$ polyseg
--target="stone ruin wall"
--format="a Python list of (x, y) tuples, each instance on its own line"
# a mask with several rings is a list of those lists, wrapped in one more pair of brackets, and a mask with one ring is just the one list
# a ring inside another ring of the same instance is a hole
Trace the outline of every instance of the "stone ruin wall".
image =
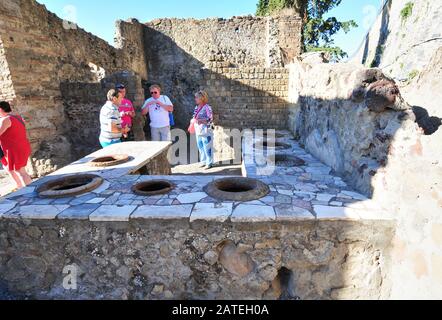
[(5, 54), (5, 50), (1, 38), (0, 39), (0, 99), (3, 100), (7, 100), (9, 101), (15, 98), (15, 97), (11, 76), (8, 64), (6, 60)]
[[(396, 97), (396, 104), (386, 108), (376, 107), (378, 103), (385, 104), (385, 100), (376, 96), (376, 89), (369, 85), (383, 78), (388, 80), (389, 70), (380, 68), (368, 69), (357, 63), (327, 64), (315, 61), (307, 57), (296, 62), (290, 68), (290, 128), (305, 145), (306, 149), (341, 175), (345, 176), (350, 184), (389, 211), (396, 220), (395, 235), (391, 245), (392, 268), (385, 281), (391, 283), (390, 299), (436, 299), (442, 297), (442, 219), (442, 148), (441, 111), (438, 97), (442, 91), (442, 46), (425, 53), (425, 57), (432, 57), (424, 63), (423, 69), (415, 79), (407, 83), (395, 82), (402, 95)], [(409, 33), (417, 39), (440, 31), (435, 22), (435, 29), (421, 28), (420, 23), (409, 27)], [(405, 61), (420, 60), (421, 56), (413, 51), (401, 57)], [(423, 16), (416, 15), (411, 18), (430, 26)], [(428, 1), (415, 1), (415, 8), (419, 8)], [(387, 45), (386, 52), (396, 51), (396, 47)], [(402, 8), (399, 4), (393, 1), (392, 8)], [(397, 30), (392, 28), (389, 32), (393, 38)], [(392, 93), (397, 90), (392, 86)]]
[[(81, 29), (72, 29), (73, 25), (67, 24), (33, 0), (12, 0), (0, 3), (0, 13), (2, 20), (0, 27), (0, 42), (3, 48), (0, 52), (3, 79), (12, 79), (13, 87), (13, 94), (9, 93), (7, 97), (14, 96), (17, 110), (27, 120), (28, 132), (33, 152), (32, 159), (32, 167), (27, 169), (35, 175), (41, 176), (75, 160), (78, 156), (75, 150), (83, 148), (83, 140), (78, 138), (69, 131), (69, 116), (64, 107), (73, 101), (69, 92), (66, 101), (61, 88), (65, 83), (84, 83), (84, 92), (76, 91), (80, 94), (87, 93), (89, 84), (96, 84), (105, 77), (122, 70), (131, 70), (146, 78), (146, 68), (143, 62), (145, 58), (143, 54), (132, 55), (137, 48), (143, 48), (135, 41), (141, 41), (142, 26), (134, 23), (118, 22), (119, 32), (118, 43), (125, 47), (116, 49), (104, 41)], [(88, 114), (83, 114), (84, 124), (90, 124), (87, 120)], [(2, 82), (2, 86), (8, 86), (8, 82)], [(101, 97), (103, 105), (105, 101), (105, 95)], [(95, 102), (98, 98), (94, 98), (91, 102)], [(10, 74), (6, 69), (6, 63)]]
[[(211, 100), (215, 104), (222, 102), (217, 108), (224, 109), (223, 113), (228, 114), (233, 110), (238, 110), (244, 107), (244, 99), (234, 100), (236, 94), (234, 87), (254, 87), (252, 83), (245, 85), (240, 81), (241, 77), (229, 78), (230, 73), (244, 75), (244, 80), (256, 80), (256, 86), (267, 85), (280, 85), (277, 81), (268, 80), (265, 84), (258, 81), (266, 82), (263, 77), (263, 68), (281, 68), (288, 61), (299, 55), (301, 51), (301, 20), (296, 17), (265, 18), (248, 16), (229, 19), (207, 19), (203, 20), (185, 19), (159, 19), (146, 24), (145, 35), (145, 49), (148, 61), (149, 83), (160, 83), (164, 88), (164, 92), (172, 98), (176, 104), (177, 126), (183, 128), (187, 128), (188, 120), (191, 116), (194, 108), (194, 102), (193, 93), (199, 89), (204, 88), (211, 92)], [(250, 118), (239, 113), (238, 118), (230, 122), (226, 119), (220, 119), (218, 125), (225, 127), (243, 128), (253, 126), (253, 122), (247, 122)], [(280, 98), (272, 93), (277, 90), (271, 88), (268, 92), (261, 90), (276, 99)], [(248, 95), (244, 93), (240, 96), (251, 98), (258, 95)], [(255, 101), (246, 98), (249, 105), (253, 105)], [(210, 79), (205, 78), (208, 73), (212, 73)], [(243, 122), (243, 126), (237, 127), (239, 122)], [(233, 88), (231, 97), (228, 89)], [(271, 39), (279, 40), (273, 43)]]
[[(393, 233), (391, 223), (375, 221), (358, 222), (344, 221), (320, 221), (232, 223), (180, 220), (141, 220), (128, 223), (95, 223), (87, 221), (19, 221), (3, 219), (0, 224), (0, 248), (9, 248), (0, 253), (0, 273), (8, 282), (9, 291), (18, 298), (49, 299), (134, 299), (138, 300), (191, 299), (301, 299), (305, 300), (330, 299), (387, 299), (390, 288), (386, 279), (390, 270), (389, 245)], [(78, 269), (78, 290), (64, 290), (63, 285), (64, 277), (63, 270), (66, 265), (76, 265)], [(11, 244), (10, 238), (17, 239)]]

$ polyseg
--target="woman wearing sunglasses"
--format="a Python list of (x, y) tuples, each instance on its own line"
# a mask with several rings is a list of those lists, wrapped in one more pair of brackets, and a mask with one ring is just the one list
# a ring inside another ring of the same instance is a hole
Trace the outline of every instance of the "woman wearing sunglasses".
[(150, 125), (151, 129), (152, 141), (171, 141), (171, 130), (170, 117), (169, 113), (174, 112), (174, 107), (170, 99), (166, 96), (161, 94), (161, 89), (159, 85), (152, 85), (150, 89), (151, 98), (146, 101), (142, 108), (142, 114), (145, 115), (149, 114), (151, 122)]

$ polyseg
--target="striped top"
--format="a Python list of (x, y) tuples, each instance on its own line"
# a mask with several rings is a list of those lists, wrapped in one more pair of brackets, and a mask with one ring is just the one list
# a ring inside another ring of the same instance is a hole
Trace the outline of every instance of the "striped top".
[(118, 108), (109, 100), (102, 108), (100, 112), (100, 124), (101, 128), (100, 137), (100, 141), (109, 142), (115, 140), (121, 139), (122, 135), (121, 131), (117, 133), (112, 132), (112, 124), (115, 124), (120, 130), (122, 127), (121, 122), (122, 124), (121, 116)]

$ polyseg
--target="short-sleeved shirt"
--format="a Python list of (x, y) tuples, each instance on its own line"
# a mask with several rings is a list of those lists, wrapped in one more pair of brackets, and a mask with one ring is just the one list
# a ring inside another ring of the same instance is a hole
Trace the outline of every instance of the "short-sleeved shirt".
[[(131, 101), (127, 99), (123, 99), (121, 104), (119, 108), (119, 111), (120, 113), (125, 112), (135, 112), (135, 110)], [(132, 127), (132, 117), (128, 115), (123, 115), (125, 116), (121, 116), (122, 123), (122, 127)]]
[(207, 124), (201, 124), (195, 123), (194, 128), (195, 126), (195, 131), (196, 135), (204, 136), (206, 135), (210, 135), (212, 131), (213, 119), (213, 112), (211, 107), (207, 103), (201, 110), (197, 115), (197, 113), (200, 108), (199, 106), (196, 106), (194, 112), (194, 118), (196, 117), (197, 120), (203, 120), (207, 121)]
[[(154, 104), (149, 107), (149, 114), (151, 121), (150, 126), (153, 128), (162, 128), (170, 126), (170, 121), (169, 112), (164, 109), (157, 104)], [(159, 99), (158, 100), (164, 104), (167, 105), (173, 106), (172, 102), (171, 101), (167, 96), (161, 95)], [(142, 108), (143, 110), (145, 109), (147, 104), (153, 101), (157, 101), (153, 98), (149, 98), (145, 103)]]
[(122, 132), (116, 133), (112, 133), (112, 124), (116, 125), (120, 129), (122, 128), (121, 123), (121, 118), (119, 110), (112, 102), (108, 101), (102, 108), (100, 112), (100, 125), (101, 129), (100, 136), (100, 141), (105, 142), (112, 142), (110, 141), (121, 139), (122, 135)]

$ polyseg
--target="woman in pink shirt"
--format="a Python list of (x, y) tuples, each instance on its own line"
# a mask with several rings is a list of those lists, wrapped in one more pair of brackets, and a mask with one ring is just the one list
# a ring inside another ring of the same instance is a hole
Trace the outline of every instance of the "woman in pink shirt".
[(120, 93), (123, 97), (123, 99), (120, 106), (119, 107), (119, 111), (121, 115), (122, 124), (122, 128), (129, 128), (129, 132), (125, 135), (123, 137), (123, 142), (133, 140), (133, 134), (131, 129), (132, 127), (132, 123), (133, 119), (136, 115), (135, 110), (131, 101), (125, 98), (127, 92), (125, 87), (123, 84), (119, 84), (115, 87)]

